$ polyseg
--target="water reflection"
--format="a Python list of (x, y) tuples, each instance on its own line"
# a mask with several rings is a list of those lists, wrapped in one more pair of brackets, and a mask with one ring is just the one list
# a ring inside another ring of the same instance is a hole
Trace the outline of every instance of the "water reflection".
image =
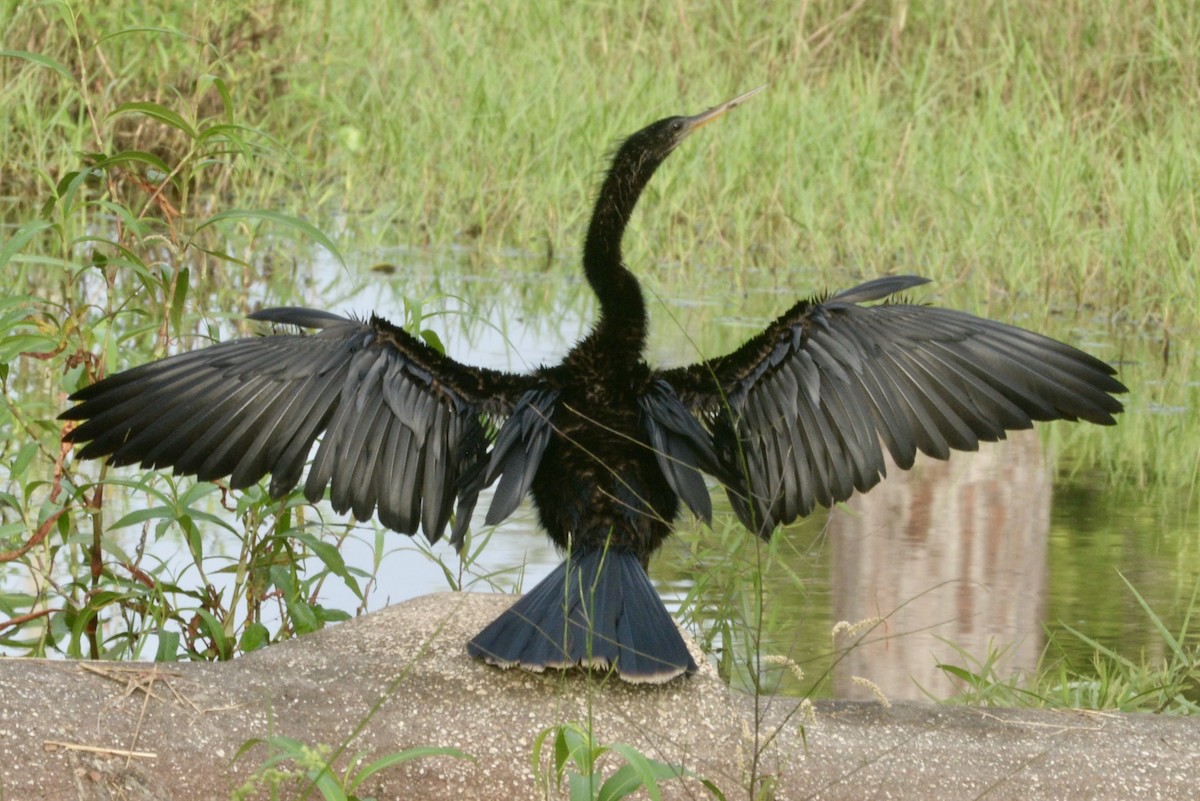
[(1033, 670), (1042, 651), (1047, 587), (1047, 546), (1050, 527), (1051, 481), (1038, 434), (1018, 431), (1005, 442), (984, 444), (978, 453), (956, 454), (947, 462), (921, 457), (910, 472), (889, 465), (889, 479), (866, 495), (858, 495), (830, 514), (829, 525), (833, 619), (852, 623), (879, 616), (884, 622), (844, 644), (853, 646), (833, 670), (833, 694), (847, 698), (870, 698), (872, 691), (851, 679), (866, 677), (894, 700), (950, 696), (957, 688), (936, 663), (964, 664), (956, 648), (982, 659), (990, 646), (1005, 649), (998, 673), (1006, 676), (1014, 669)]

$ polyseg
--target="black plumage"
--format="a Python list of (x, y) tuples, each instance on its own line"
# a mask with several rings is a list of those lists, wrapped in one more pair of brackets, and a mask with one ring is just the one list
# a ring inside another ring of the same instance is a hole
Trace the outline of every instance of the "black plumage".
[(663, 119), (630, 136), (617, 150), (598, 195), (583, 251), (584, 272), (600, 303), (597, 323), (559, 364), (517, 374), (462, 365), (377, 316), (362, 322), (307, 309), (270, 309), (250, 315), (255, 320), (313, 330), (316, 334), (275, 334), (225, 343), (134, 368), (76, 392), (64, 419), (84, 421), (65, 435), (83, 458), (109, 456), (112, 463), (164, 467), (245, 488), (270, 473), (270, 494), (278, 497), (298, 485), (314, 443), (319, 441), (303, 490), (309, 500), (329, 497), (333, 508), (413, 536), (419, 528), (434, 543), (454, 520), (450, 542), (460, 547), (480, 490), (496, 485), (486, 522), (499, 523), (530, 493), (545, 531), (567, 556), (562, 566), (468, 644), (471, 653), (494, 664), (538, 670), (577, 665), (612, 668), (628, 681), (663, 681), (696, 668), (645, 573), (649, 558), (669, 535), (681, 501), (702, 520), (711, 518), (711, 501), (701, 472), (721, 481), (741, 522), (765, 538), (780, 525), (873, 487), (884, 475), (883, 447), (903, 469), (912, 465), (917, 450), (941, 458), (1041, 420), (1064, 419), (1110, 424), (1123, 406), (1111, 395), (1125, 391), (1108, 365), (1070, 346), (1021, 329), (946, 309), (900, 302), (865, 306), (926, 282), (914, 276), (881, 277), (835, 295), (801, 301), (731, 354), (684, 367), (656, 370), (643, 361), (647, 316), (638, 282), (621, 261), (621, 239), (642, 190), (662, 161), (688, 134), (744, 101), (753, 91), (696, 116)]

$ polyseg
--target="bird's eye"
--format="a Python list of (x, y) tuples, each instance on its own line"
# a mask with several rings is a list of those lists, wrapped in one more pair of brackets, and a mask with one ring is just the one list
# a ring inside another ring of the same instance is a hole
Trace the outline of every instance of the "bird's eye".
[(674, 120), (671, 124), (671, 130), (674, 132), (679, 132), (683, 130), (684, 124), (682, 120)]

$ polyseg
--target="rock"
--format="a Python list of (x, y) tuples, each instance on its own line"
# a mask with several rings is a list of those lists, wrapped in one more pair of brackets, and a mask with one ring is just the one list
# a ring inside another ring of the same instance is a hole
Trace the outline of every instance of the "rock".
[[(275, 735), (345, 750), (333, 763), (340, 778), (355, 753), (366, 763), (414, 747), (454, 747), (474, 757), (472, 761), (437, 755), (383, 768), (360, 787), (357, 794), (382, 799), (481, 799), (542, 797), (531, 759), (537, 737), (564, 721), (589, 725), (598, 744), (628, 743), (650, 758), (684, 766), (720, 787), (728, 799), (745, 797), (754, 745), (755, 700), (731, 694), (697, 651), (698, 675), (659, 686), (637, 686), (572, 672), (541, 675), (491, 668), (467, 657), (464, 642), (512, 600), (507, 596), (444, 593), (422, 597), (228, 663), (132, 664), (0, 659), (0, 799), (225, 799), (269, 759), (265, 744), (245, 745)], [(759, 698), (759, 739), (764, 740), (757, 776), (774, 785), (776, 798), (970, 798), (988, 792), (987, 798), (1191, 798), (1200, 781), (1200, 722), (1159, 716), (971, 709), (912, 704), (888, 708), (876, 703), (820, 702), (801, 736), (805, 712), (794, 699)], [(664, 799), (708, 797), (697, 779), (663, 783)], [(288, 783), (280, 797), (299, 797), (304, 786)], [(265, 783), (251, 797), (268, 797)]]

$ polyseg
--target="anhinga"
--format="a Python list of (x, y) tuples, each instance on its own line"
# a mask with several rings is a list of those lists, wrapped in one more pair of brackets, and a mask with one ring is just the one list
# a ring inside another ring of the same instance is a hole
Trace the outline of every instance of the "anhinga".
[(621, 240), (642, 190), (665, 158), (689, 134), (756, 94), (756, 89), (695, 116), (663, 118), (622, 142), (600, 188), (583, 248), (584, 273), (599, 302), (599, 320), (561, 362), (522, 375), (463, 365), (377, 316), (365, 322), (307, 308), (273, 308), (253, 313), (250, 319), (313, 330), (315, 334), (280, 333), (228, 342), (130, 369), (78, 391), (63, 419), (85, 421), (65, 435), (83, 458), (109, 456), (113, 465), (138, 463), (245, 487), (270, 473), (270, 495), (281, 496), (294, 488), (319, 437), (303, 491), (312, 502), (329, 493), (333, 508), (413, 536), (419, 527), (432, 544), (454, 519), (451, 542), (460, 548), (480, 490), (498, 481), (486, 522), (499, 523), (531, 492), (543, 527), (567, 560), (469, 643), (469, 652), (493, 664), (535, 670), (581, 666), (612, 668), (627, 681), (660, 683), (696, 667), (645, 571), (650, 557), (669, 535), (681, 502), (707, 522), (712, 504), (701, 471), (721, 481), (741, 522), (765, 539), (779, 525), (873, 487), (885, 474), (882, 444), (901, 468), (911, 467), (917, 450), (942, 459), (1040, 420), (1063, 418), (1109, 425), (1123, 406), (1110, 395), (1126, 391), (1110, 366), (1066, 344), (1027, 331), (952, 310), (900, 302), (861, 306), (926, 282), (914, 276), (881, 277), (840, 293), (799, 302), (740, 348), (724, 356), (673, 369), (652, 368), (643, 359), (648, 317), (638, 281), (622, 261)]

